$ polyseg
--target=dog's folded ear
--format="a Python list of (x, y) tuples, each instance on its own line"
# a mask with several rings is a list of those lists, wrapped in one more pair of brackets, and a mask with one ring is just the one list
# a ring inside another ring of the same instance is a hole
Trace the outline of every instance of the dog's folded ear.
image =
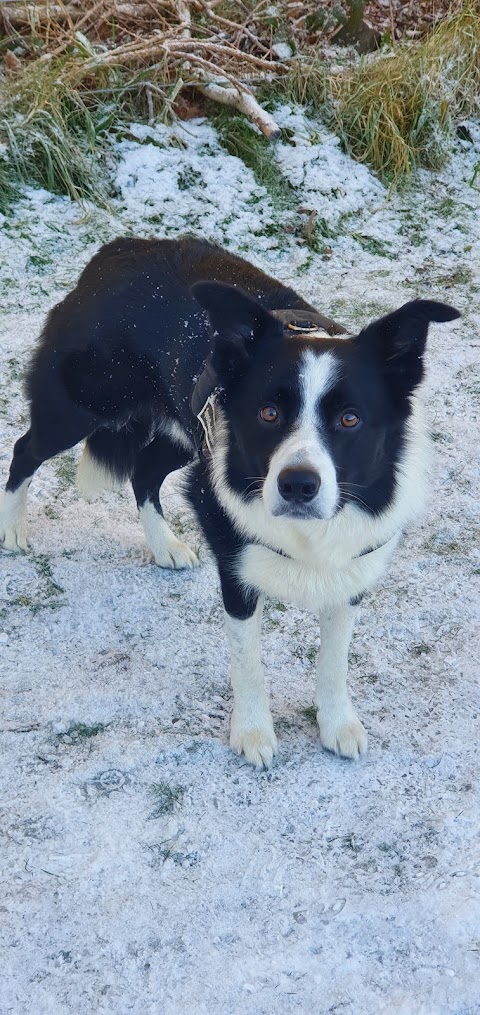
[(213, 351), (211, 355), (210, 368), (216, 375), (220, 384), (226, 386), (248, 362), (253, 353), (258, 339), (277, 339), (283, 335), (283, 325), (254, 298), (238, 287), (214, 281), (202, 281), (193, 285), (191, 289), (192, 295), (208, 313), (215, 340)]
[(248, 347), (249, 341), (270, 330), (281, 333), (281, 328), (275, 318), (261, 305), (259, 301), (238, 287), (214, 281), (202, 281), (193, 285), (191, 289), (192, 295), (208, 313), (213, 331), (223, 338)]
[(413, 390), (419, 383), (423, 374), (423, 356), (430, 322), (447, 322), (460, 317), (459, 311), (452, 307), (437, 301), (417, 299), (405, 304), (397, 310), (375, 321), (360, 332), (356, 341), (376, 353), (382, 364), (383, 370), (406, 393)]

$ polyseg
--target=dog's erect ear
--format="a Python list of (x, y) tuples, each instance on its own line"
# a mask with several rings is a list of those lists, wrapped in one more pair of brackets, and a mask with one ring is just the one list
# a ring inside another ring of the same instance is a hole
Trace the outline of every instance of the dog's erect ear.
[(454, 308), (436, 301), (418, 299), (407, 303), (396, 311), (381, 318), (371, 324), (360, 333), (356, 341), (375, 351), (382, 363), (384, 372), (388, 374), (403, 394), (411, 391), (419, 384), (423, 374), (423, 356), (430, 322), (447, 322), (460, 317), (460, 313)]

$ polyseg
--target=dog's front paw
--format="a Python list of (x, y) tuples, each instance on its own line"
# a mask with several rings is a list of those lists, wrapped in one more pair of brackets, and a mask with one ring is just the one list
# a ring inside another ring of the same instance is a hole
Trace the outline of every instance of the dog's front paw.
[(146, 541), (153, 555), (157, 565), (164, 568), (175, 569), (191, 568), (199, 565), (199, 560), (193, 550), (185, 543), (177, 538), (168, 525), (163, 516), (151, 502), (147, 501), (140, 509), (140, 518), (145, 534)]
[(13, 552), (27, 552), (29, 548), (27, 540), (26, 531), (23, 529), (8, 528), (2, 529), (0, 526), (0, 545), (5, 550)]
[(367, 752), (368, 739), (366, 731), (352, 708), (346, 713), (335, 718), (323, 719), (320, 709), (317, 713), (317, 718), (322, 746), (326, 749), (342, 757), (356, 759)]
[(197, 556), (189, 546), (172, 535), (172, 537), (167, 543), (156, 548), (152, 547), (152, 551), (154, 555), (155, 563), (159, 566), (164, 568), (177, 569), (191, 568), (199, 566), (199, 561)]
[(243, 754), (248, 762), (259, 768), (269, 768), (277, 751), (277, 740), (274, 732), (272, 720), (269, 714), (256, 720), (242, 721), (241, 715), (234, 709), (231, 722), (230, 747), (239, 754)]

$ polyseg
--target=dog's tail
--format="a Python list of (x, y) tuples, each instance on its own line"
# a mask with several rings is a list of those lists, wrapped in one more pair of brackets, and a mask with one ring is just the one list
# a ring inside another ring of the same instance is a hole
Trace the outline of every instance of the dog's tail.
[(92, 500), (103, 490), (111, 490), (118, 489), (122, 484), (122, 480), (110, 469), (97, 458), (93, 455), (87, 439), (82, 454), (78, 463), (76, 475), (76, 483), (77, 489), (81, 497), (88, 501)]
[(80, 494), (87, 499), (91, 499), (101, 490), (119, 489), (133, 476), (141, 451), (149, 442), (150, 428), (148, 421), (136, 420), (129, 420), (128, 424), (116, 428), (100, 427), (88, 437), (78, 466), (76, 483)]

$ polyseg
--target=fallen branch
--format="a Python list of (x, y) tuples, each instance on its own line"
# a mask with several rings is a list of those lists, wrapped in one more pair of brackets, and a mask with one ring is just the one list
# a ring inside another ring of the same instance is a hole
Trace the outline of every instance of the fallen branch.
[[(60, 25), (70, 22), (86, 21), (95, 11), (85, 12), (83, 5), (38, 4), (33, 3), (19, 4), (12, 4), (4, 1), (0, 6), (0, 16), (14, 28), (34, 26), (44, 23), (56, 23)], [(148, 18), (152, 20), (152, 9), (149, 4), (141, 3), (120, 3), (110, 4), (109, 15), (132, 20)]]
[(276, 140), (280, 135), (280, 129), (272, 116), (261, 107), (250, 90), (244, 87), (243, 90), (228, 87), (212, 82), (197, 85), (197, 87), (208, 99), (236, 109), (257, 125), (263, 134), (270, 140)]

